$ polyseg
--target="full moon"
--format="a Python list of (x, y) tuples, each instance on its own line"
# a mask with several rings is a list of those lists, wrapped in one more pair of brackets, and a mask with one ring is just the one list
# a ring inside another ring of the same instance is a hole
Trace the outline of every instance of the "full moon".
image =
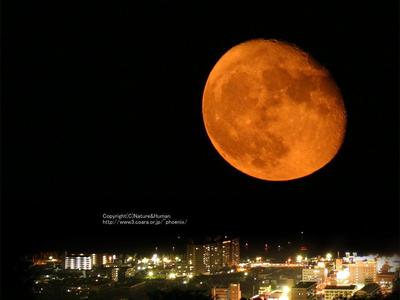
[(232, 48), (221, 57), (210, 73), (204, 89), (202, 105), (203, 118), (206, 130), (212, 144), (222, 157), (233, 167), (250, 176), (269, 181), (285, 181), (300, 178), (311, 174), (323, 167), (332, 160), (340, 148), (344, 138), (346, 123), (346, 113), (341, 93), (328, 71), (309, 55), (294, 45), (276, 40), (265, 40), (257, 39), (242, 43)]

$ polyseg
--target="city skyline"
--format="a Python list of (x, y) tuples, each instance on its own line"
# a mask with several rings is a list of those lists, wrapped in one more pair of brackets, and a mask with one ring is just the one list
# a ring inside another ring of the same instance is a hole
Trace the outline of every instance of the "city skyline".
[[(153, 240), (131, 242), (125, 245), (116, 247), (113, 242), (104, 242), (102, 247), (90, 245), (89, 246), (67, 247), (51, 247), (47, 248), (39, 247), (31, 251), (24, 251), (24, 254), (29, 255), (41, 252), (45, 253), (49, 252), (68, 253), (89, 253), (94, 252), (117, 253), (134, 253), (141, 256), (148, 256), (155, 253), (176, 253), (182, 254), (187, 252), (189, 244), (193, 246), (207, 244), (212, 245), (219, 244), (226, 240), (237, 240), (239, 245), (239, 250), (242, 256), (251, 257), (259, 256), (266, 257), (277, 260), (282, 260), (291, 257), (293, 260), (298, 253), (305, 253), (310, 256), (314, 256), (320, 253), (332, 253), (335, 258), (346, 253), (356, 253), (368, 256), (380, 254), (389, 256), (399, 254), (396, 248), (390, 248), (387, 244), (384, 248), (378, 246), (371, 249), (365, 249), (358, 247), (343, 247), (337, 244), (332, 247), (317, 247), (305, 238), (306, 233), (298, 232), (298, 239), (281, 239), (280, 241), (263, 239), (247, 238), (237, 235), (224, 235), (220, 234), (204, 236), (185, 236), (181, 234), (174, 236), (170, 236), (164, 237), (168, 242), (163, 241), (153, 236)], [(118, 236), (117, 240), (121, 239)]]
[(83, 252), (92, 250), (109, 251), (113, 249), (122, 252), (138, 248), (145, 253), (151, 253), (155, 251), (168, 251), (172, 249), (179, 250), (185, 250), (187, 244), (191, 242), (207, 241), (211, 242), (214, 238), (229, 237), (239, 237), (242, 243), (241, 248), (245, 249), (245, 244), (248, 244), (247, 251), (250, 255), (264, 255), (266, 254), (279, 257), (281, 253), (294, 252), (305, 246), (310, 253), (346, 251), (353, 251), (355, 248), (365, 254), (383, 253), (386, 254), (394, 254), (398, 253), (397, 248), (386, 242), (377, 244), (371, 244), (364, 246), (357, 241), (343, 245), (336, 242), (326, 243), (316, 243), (306, 238), (302, 240), (301, 231), (296, 235), (294, 234), (281, 239), (256, 237), (252, 235), (244, 236), (226, 234), (206, 235), (185, 235), (181, 234), (175, 235), (161, 235), (155, 234), (150, 238), (142, 241), (139, 234), (130, 240), (131, 236), (127, 235), (124, 237), (118, 236), (103, 238), (95, 243), (88, 241), (77, 240), (71, 243), (52, 244), (46, 247), (41, 244), (29, 249), (25, 249), (23, 253), (31, 253), (43, 251), (63, 251), (67, 249), (72, 249), (76, 252)]
[[(239, 238), (231, 239), (223, 236), (221, 239), (194, 244), (192, 242), (187, 245), (186, 253), (171, 252), (162, 254), (155, 253), (147, 257), (133, 253), (66, 253), (48, 252), (37, 254), (32, 258), (29, 268), (33, 275), (33, 292), (37, 297), (49, 295), (60, 297), (96, 297), (104, 293), (137, 297), (144, 286), (163, 286), (172, 293), (177, 288), (183, 291), (192, 289), (198, 293), (195, 299), (220, 299), (226, 297), (231, 300), (251, 299), (308, 300), (324, 297), (324, 299), (331, 300), (340, 295), (350, 297), (356, 295), (360, 298), (374, 296), (389, 297), (400, 289), (400, 255), (384, 256), (379, 254), (364, 256), (357, 252), (326, 253), (315, 256), (308, 255), (303, 249), (299, 249), (294, 257), (281, 260), (272, 260), (267, 257), (244, 257), (239, 250)], [(146, 297), (143, 293), (142, 299), (154, 299), (150, 288)], [(120, 287), (129, 287), (129, 294)]]

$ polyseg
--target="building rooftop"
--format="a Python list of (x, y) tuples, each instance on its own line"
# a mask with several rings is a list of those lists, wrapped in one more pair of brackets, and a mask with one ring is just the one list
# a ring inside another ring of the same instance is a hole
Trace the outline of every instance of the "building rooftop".
[(395, 272), (380, 272), (382, 273), (377, 273), (377, 276), (394, 276), (395, 274)]
[(188, 245), (200, 246), (207, 245), (215, 245), (223, 243), (223, 244), (235, 242), (239, 244), (240, 240), (238, 237), (227, 238), (229, 237), (216, 236), (218, 237), (212, 237), (214, 238), (209, 237), (205, 239), (199, 239), (199, 238), (189, 241)]
[(369, 294), (369, 293), (373, 293), (380, 289), (380, 288), (379, 284), (375, 283), (371, 283), (366, 285), (359, 291), (363, 291)]
[(312, 286), (317, 284), (317, 282), (315, 281), (301, 281), (293, 288), (308, 288), (312, 287)]
[(354, 290), (356, 287), (356, 285), (343, 285), (339, 286), (335, 285), (327, 285), (325, 288), (325, 290), (336, 289), (350, 290)]

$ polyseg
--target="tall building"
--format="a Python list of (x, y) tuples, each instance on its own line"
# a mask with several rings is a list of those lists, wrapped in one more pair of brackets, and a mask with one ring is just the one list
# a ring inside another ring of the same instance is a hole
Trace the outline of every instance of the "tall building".
[(325, 293), (324, 299), (327, 300), (332, 300), (338, 298), (349, 298), (354, 295), (354, 294), (357, 290), (357, 289), (356, 285), (343, 285), (337, 286), (331, 285), (327, 285), (324, 289), (324, 295)]
[(203, 244), (189, 244), (187, 247), (187, 261), (190, 269), (192, 269), (194, 274), (210, 274), (215, 272), (224, 267), (232, 267), (238, 265), (240, 261), (240, 246), (239, 239), (233, 239), (229, 240), (223, 240), (218, 242)]
[(91, 256), (92, 266), (93, 267), (97, 265), (99, 265), (98, 260), (98, 255), (94, 253), (89, 256)]
[(228, 288), (212, 288), (211, 293), (211, 299), (216, 300), (239, 300), (241, 299), (241, 295), (240, 284), (238, 283), (236, 284), (230, 284)]
[(78, 255), (73, 254), (65, 257), (65, 269), (87, 270), (91, 270), (93, 265), (92, 264), (92, 259), (91, 255), (77, 254)]
[(195, 274), (200, 274), (207, 273), (207, 266), (205, 262), (209, 259), (206, 256), (205, 258), (206, 252), (204, 248), (206, 247), (202, 245), (189, 244), (188, 246), (187, 244), (187, 259), (188, 269), (194, 273)]
[(111, 277), (112, 281), (117, 282), (118, 282), (120, 270), (118, 267), (113, 267), (115, 268), (111, 268)]
[(343, 262), (344, 261), (340, 258), (337, 258), (335, 261), (335, 269), (339, 271), (342, 270)]
[(291, 290), (291, 299), (294, 300), (315, 300), (316, 298), (316, 292), (317, 282), (313, 281), (302, 281), (297, 284)]
[(376, 261), (372, 260), (367, 260), (365, 261), (356, 261), (353, 263), (348, 264), (349, 274), (349, 282), (352, 284), (365, 284), (370, 283), (377, 282), (377, 265)]
[(228, 299), (231, 300), (239, 300), (241, 299), (241, 295), (240, 284), (238, 283), (236, 284), (230, 284), (229, 288), (228, 289)]
[(302, 270), (302, 281), (314, 281), (320, 283), (324, 282), (325, 280), (325, 268), (306, 268)]
[(226, 240), (222, 241), (222, 264), (225, 266), (235, 266), (239, 264), (240, 262), (240, 246), (239, 239), (234, 239), (230, 240)]
[(114, 263), (115, 259), (116, 261), (116, 256), (115, 254), (105, 253), (92, 253), (91, 255), (92, 263), (93, 267), (97, 266), (101, 266)]

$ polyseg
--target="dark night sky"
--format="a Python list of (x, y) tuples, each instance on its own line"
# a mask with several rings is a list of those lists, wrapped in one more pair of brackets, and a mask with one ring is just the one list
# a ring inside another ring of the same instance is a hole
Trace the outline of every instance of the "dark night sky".
[[(398, 180), (398, 9), (396, 5), (361, 2), (357, 5), (322, 2), (304, 4), (242, 1), (240, 5), (190, 4), (177, 4), (161, 1), (143, 6), (113, 4), (77, 5), (70, 2), (44, 3), (39, 1), (11, 7), (11, 1), (4, 4), (3, 27), (3, 130), (2, 251), (4, 256), (15, 250), (19, 253), (48, 249), (80, 248), (85, 249), (135, 249), (142, 244), (149, 246), (177, 235), (192, 236), (226, 232), (246, 239), (274, 244), (298, 238), (300, 230), (305, 230), (305, 239), (317, 249), (342, 248), (353, 250), (396, 250), (398, 246)], [(274, 38), (296, 44), (328, 68), (342, 91), (348, 115), (348, 126), (344, 145), (335, 159), (323, 169), (303, 179), (287, 182), (266, 182), (249, 177), (232, 168), (217, 153), (206, 136), (201, 114), (201, 96), (208, 74), (221, 55), (234, 45), (253, 38)], [(101, 214), (129, 211), (168, 213), (189, 218), (189, 225), (180, 227), (108, 227), (101, 224)]]

